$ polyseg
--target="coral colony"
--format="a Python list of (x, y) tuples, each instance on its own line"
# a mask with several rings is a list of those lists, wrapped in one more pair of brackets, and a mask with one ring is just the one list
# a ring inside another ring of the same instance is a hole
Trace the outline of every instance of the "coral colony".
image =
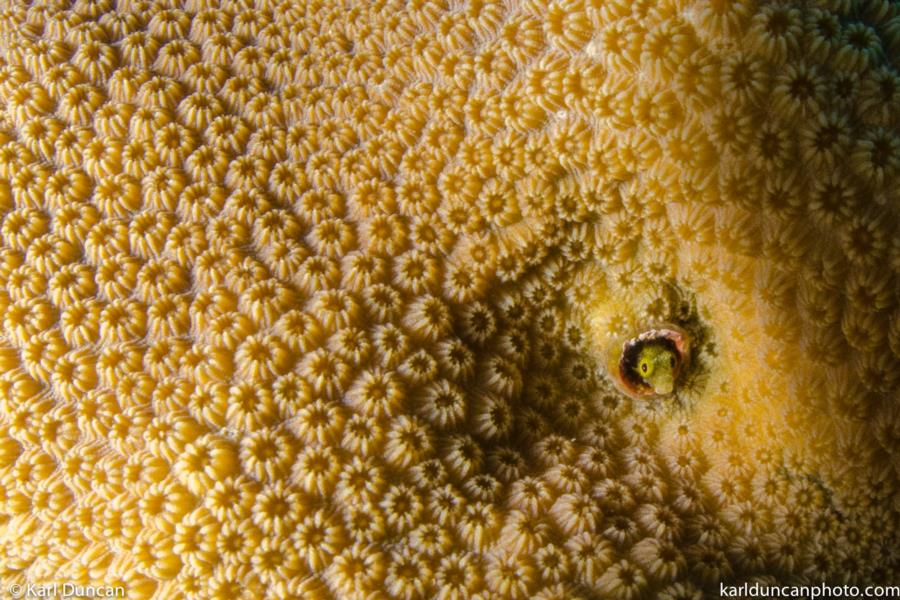
[(129, 599), (697, 599), (773, 585), (898, 585), (900, 571), (900, 4), (886, 0), (409, 0), (6, 0), (0, 8), (0, 579), (2, 585), (121, 586)]

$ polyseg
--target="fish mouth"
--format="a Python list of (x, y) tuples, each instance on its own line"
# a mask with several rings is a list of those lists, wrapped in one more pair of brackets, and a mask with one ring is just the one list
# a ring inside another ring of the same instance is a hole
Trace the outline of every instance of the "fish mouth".
[(674, 391), (674, 377), (664, 379), (663, 381), (654, 381), (649, 384), (653, 389), (656, 395), (668, 395)]

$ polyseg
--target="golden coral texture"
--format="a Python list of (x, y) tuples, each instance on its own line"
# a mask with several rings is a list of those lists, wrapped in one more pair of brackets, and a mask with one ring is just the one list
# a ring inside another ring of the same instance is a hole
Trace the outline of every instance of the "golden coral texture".
[[(900, 6), (886, 0), (812, 0), (795, 4), (746, 0), (413, 0), (222, 0), (10, 0), (0, 10), (0, 573), (3, 584), (56, 581), (126, 586), (128, 598), (521, 598), (698, 599), (744, 581), (890, 584), (900, 571), (900, 287), (900, 74)], [(630, 399), (615, 390), (608, 368), (626, 338), (666, 321), (690, 332), (693, 357), (672, 398)]]

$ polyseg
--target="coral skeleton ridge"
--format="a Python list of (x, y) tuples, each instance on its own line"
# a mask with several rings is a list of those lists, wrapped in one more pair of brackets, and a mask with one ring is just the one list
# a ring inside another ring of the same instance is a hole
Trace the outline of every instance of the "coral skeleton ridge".
[[(10, 0), (0, 5), (0, 578), (4, 586), (53, 581), (124, 587), (128, 598), (467, 599), (701, 599), (742, 583), (897, 585), (900, 579), (900, 4), (886, 0), (409, 0)], [(627, 341), (663, 322), (684, 332), (691, 352), (670, 393), (631, 397), (617, 388), (610, 367)]]

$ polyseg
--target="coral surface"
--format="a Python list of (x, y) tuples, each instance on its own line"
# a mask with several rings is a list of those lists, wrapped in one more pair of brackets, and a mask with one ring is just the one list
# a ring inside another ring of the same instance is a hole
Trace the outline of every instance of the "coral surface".
[[(56, 581), (125, 586), (128, 598), (700, 599), (742, 582), (900, 584), (900, 230), (900, 4), (886, 0), (808, 0), (792, 3), (745, 0), (74, 0), (6, 0), (0, 7), (0, 574), (3, 585)], [(610, 372), (627, 340), (663, 322), (691, 336), (690, 364), (668, 397), (631, 398), (616, 389)]]

